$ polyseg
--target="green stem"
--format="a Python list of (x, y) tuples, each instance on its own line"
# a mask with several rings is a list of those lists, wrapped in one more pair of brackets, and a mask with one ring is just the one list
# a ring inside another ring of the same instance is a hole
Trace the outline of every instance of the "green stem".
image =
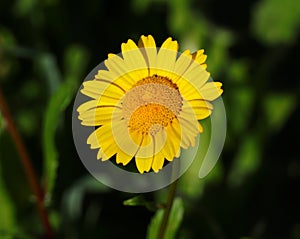
[(26, 149), (23, 141), (15, 125), (4, 96), (0, 87), (0, 109), (6, 122), (8, 131), (10, 134), (15, 144), (17, 151), (19, 155), (30, 186), (35, 196), (38, 210), (41, 221), (44, 228), (47, 239), (53, 238), (53, 233), (48, 217), (46, 210), (43, 203), (43, 194), (39, 184), (37, 178), (36, 174), (32, 166), (31, 161)]
[(164, 237), (165, 232), (167, 227), (168, 221), (172, 207), (174, 201), (177, 184), (177, 178), (170, 186), (169, 188), (166, 205), (162, 221), (160, 227), (158, 235), (158, 239), (163, 239)]

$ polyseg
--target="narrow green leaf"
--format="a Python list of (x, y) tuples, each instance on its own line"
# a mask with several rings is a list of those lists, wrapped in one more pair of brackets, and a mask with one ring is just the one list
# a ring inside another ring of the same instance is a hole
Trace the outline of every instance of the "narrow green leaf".
[[(174, 201), (169, 218), (168, 224), (165, 232), (164, 239), (174, 239), (176, 235), (183, 218), (184, 210), (183, 203), (181, 198), (176, 198)], [(164, 212), (164, 209), (159, 209), (153, 217), (148, 227), (147, 236), (146, 238), (149, 239), (157, 238), (158, 236), (159, 230), (163, 216)]]
[(175, 238), (176, 235), (181, 223), (183, 218), (184, 212), (183, 202), (181, 198), (176, 198), (174, 201), (174, 203), (171, 211), (169, 220), (166, 231), (165, 238), (166, 239), (171, 239)]
[(158, 236), (160, 226), (163, 216), (164, 211), (163, 209), (159, 209), (155, 214), (152, 219), (148, 227), (147, 234), (147, 235), (146, 239), (150, 239), (157, 238)]
[(60, 122), (62, 114), (66, 108), (70, 103), (72, 99), (76, 93), (84, 70), (87, 62), (86, 60), (87, 56), (86, 52), (82, 48), (78, 47), (72, 47), (67, 50), (65, 57), (66, 67), (64, 81), (50, 99), (45, 114), (43, 132), (43, 142), (44, 164), (44, 176), (46, 192), (47, 199), (50, 200), (56, 176), (56, 172), (58, 164), (58, 153), (56, 148), (55, 139), (56, 130)]
[(128, 206), (144, 206), (146, 202), (144, 197), (142, 196), (144, 195), (140, 195), (136, 196), (132, 198), (128, 199), (123, 202), (123, 205)]
[(12, 234), (14, 234), (16, 230), (16, 229), (15, 208), (5, 188), (4, 181), (2, 178), (1, 165), (0, 163), (0, 212), (1, 210), (0, 217), (0, 238), (6, 239), (10, 239), (13, 238)]
[(52, 54), (46, 53), (41, 53), (37, 55), (36, 60), (36, 65), (38, 69), (38, 71), (42, 71), (40, 73), (45, 79), (48, 86), (48, 92), (49, 92), (51, 96), (56, 91), (60, 84), (62, 80), (62, 76), (58, 66), (55, 58)]
[(163, 206), (152, 201), (147, 201), (143, 195), (139, 195), (132, 198), (128, 199), (123, 202), (123, 205), (128, 206), (145, 206), (148, 210), (153, 211), (155, 211), (157, 209), (162, 207)]

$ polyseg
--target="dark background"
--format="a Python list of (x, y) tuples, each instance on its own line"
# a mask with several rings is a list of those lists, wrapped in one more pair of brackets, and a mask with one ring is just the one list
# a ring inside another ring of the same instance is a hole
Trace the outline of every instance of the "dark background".
[[(6, 1), (0, 2), (0, 85), (18, 129), (24, 141), (41, 184), (47, 194), (46, 202), (51, 223), (58, 238), (145, 238), (148, 225), (154, 213), (141, 206), (134, 207), (124, 206), (123, 201), (136, 195), (116, 191), (101, 184), (90, 176), (78, 157), (73, 142), (71, 124), (72, 110), (74, 97), (84, 77), (110, 53), (119, 53), (121, 43), (130, 38), (137, 42), (140, 35), (153, 35), (158, 46), (169, 36), (179, 41), (180, 50), (191, 49), (192, 51), (203, 48), (208, 56), (207, 64), (213, 78), (223, 83), (224, 92), (223, 97), (226, 109), (228, 123), (226, 143), (221, 157), (213, 171), (204, 179), (198, 179), (199, 165), (193, 165), (180, 180), (177, 195), (183, 199), (185, 211), (183, 220), (176, 238), (259, 239), (300, 238), (299, 193), (300, 166), (299, 153), (300, 118), (299, 114), (300, 72), (300, 4), (298, 0), (227, 1), (211, 0), (176, 0), (86, 1), (28, 0)], [(38, 238), (43, 234), (33, 197), (13, 142), (6, 129), (6, 124), (0, 113), (0, 238)], [(144, 195), (147, 200), (165, 201), (166, 189)], [(57, 168), (48, 165), (57, 161)]]

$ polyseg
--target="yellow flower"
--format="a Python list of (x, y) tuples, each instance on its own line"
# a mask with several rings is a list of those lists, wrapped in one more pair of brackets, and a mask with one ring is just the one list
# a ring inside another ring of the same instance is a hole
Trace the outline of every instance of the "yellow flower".
[(80, 105), (77, 109), (82, 125), (95, 127), (95, 131), (88, 137), (87, 142), (92, 149), (98, 149), (97, 158), (104, 161), (116, 155), (116, 162), (126, 165), (134, 158), (139, 173), (149, 172), (152, 167), (153, 172), (158, 172), (163, 167), (165, 159), (171, 161), (176, 157), (180, 157), (180, 148), (187, 148), (195, 145), (197, 135), (204, 130), (198, 120), (202, 120), (211, 114), (213, 107), (210, 102), (222, 94), (221, 83), (208, 81), (210, 75), (206, 70), (204, 50), (200, 50), (192, 54), (187, 50), (180, 54), (178, 50), (178, 43), (169, 38), (163, 43), (161, 47), (157, 49), (153, 36), (141, 36), (137, 46), (131, 39), (121, 45), (122, 55), (109, 54), (108, 59), (104, 62), (106, 69), (98, 71), (93, 80), (85, 81), (81, 93), (93, 99)]

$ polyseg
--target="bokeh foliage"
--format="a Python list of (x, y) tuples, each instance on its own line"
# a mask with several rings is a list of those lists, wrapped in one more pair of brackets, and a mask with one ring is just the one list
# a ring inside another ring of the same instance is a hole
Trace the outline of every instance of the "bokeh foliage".
[[(50, 219), (58, 238), (154, 238), (163, 211), (143, 206), (166, 200), (166, 190), (145, 194), (142, 204), (133, 208), (122, 204), (134, 196), (109, 189), (91, 177), (80, 162), (73, 143), (71, 125), (73, 99), (81, 82), (87, 74), (111, 52), (119, 53), (121, 43), (132, 37), (136, 42), (141, 34), (152, 34), (160, 45), (169, 35), (179, 41), (181, 50), (189, 48), (193, 51), (203, 47), (208, 55), (208, 69), (215, 80), (223, 82), (228, 125), (226, 143), (221, 158), (212, 172), (204, 180), (197, 177), (209, 140), (209, 119), (203, 122), (205, 130), (201, 138), (201, 146), (196, 159), (187, 172), (180, 178), (178, 194), (173, 211), (173, 228), (165, 238), (254, 238), (281, 238), (300, 239), (299, 183), (300, 175), (299, 144), (297, 139), (299, 135), (300, 51), (300, 2), (296, 0), (227, 1), (165, 0), (97, 1), (17, 0), (13, 1), (1, 0), (0, 5), (0, 83), (17, 126), (23, 138), (46, 195), (45, 199)], [(37, 238), (43, 233), (36, 210), (35, 203), (13, 142), (6, 130), (6, 124), (0, 111), (0, 238)]]

